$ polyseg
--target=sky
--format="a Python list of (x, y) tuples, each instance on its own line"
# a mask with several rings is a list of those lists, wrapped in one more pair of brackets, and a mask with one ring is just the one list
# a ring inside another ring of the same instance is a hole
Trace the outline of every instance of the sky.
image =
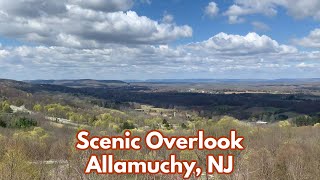
[(320, 78), (320, 0), (217, 0), (213, 1), (199, 0), (81, 0), (0, 0), (0, 78), (22, 80), (45, 79), (117, 79), (121, 80), (172, 79), (267, 79), (292, 78)]

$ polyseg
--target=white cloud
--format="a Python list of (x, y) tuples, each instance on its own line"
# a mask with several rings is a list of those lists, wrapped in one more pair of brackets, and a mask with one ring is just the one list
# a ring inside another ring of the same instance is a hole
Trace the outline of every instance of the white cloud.
[[(320, 52), (299, 52), (295, 47), (279, 43), (270, 37), (253, 33), (242, 35), (220, 33), (204, 41), (181, 45), (173, 47), (167, 44), (177, 39), (192, 36), (192, 28), (186, 25), (177, 25), (174, 21), (174, 17), (169, 14), (165, 14), (162, 20), (156, 21), (145, 16), (141, 16), (131, 10), (133, 0), (94, 0), (90, 1), (74, 0), (62, 0), (58, 1), (48, 0), (24, 0), (10, 1), (0, 0), (0, 32), (1, 36), (32, 43), (32, 46), (25, 45), (12, 47), (8, 46), (0, 46), (0, 77), (23, 79), (31, 79), (40, 78), (44, 79), (81, 78), (113, 79), (124, 78), (171, 78), (180, 76), (186, 78), (206, 77), (219, 78), (239, 77), (248, 78), (254, 73), (257, 77), (270, 77), (270, 75), (286, 77), (298, 70), (303, 72), (304, 77), (317, 75), (320, 69)], [(244, 5), (245, 1), (230, 9), (228, 16), (231, 22), (236, 23), (246, 21), (242, 16), (261, 12), (266, 15), (275, 15), (277, 8), (276, 1), (251, 1), (251, 5)], [(310, 44), (314, 47), (319, 47), (316, 40), (318, 36), (317, 31), (300, 40), (306, 44)], [(212, 2), (208, 11), (213, 16), (218, 14), (218, 6)], [(264, 25), (255, 23), (254, 25), (262, 27)]]
[(231, 15), (231, 16), (228, 17), (228, 20), (230, 24), (237, 24), (245, 22), (245, 19), (243, 18), (239, 18), (241, 17)]
[(283, 6), (287, 8), (288, 9), (288, 13), (294, 17), (299, 19), (307, 17), (312, 17), (317, 20), (320, 20), (320, 1), (316, 0), (283, 0)]
[(68, 0), (16, 0), (12, 1), (4, 0), (0, 0), (0, 12), (4, 13), (7, 15), (14, 15), (24, 17), (36, 17), (48, 15), (55, 15), (66, 12), (66, 8), (65, 4)]
[(298, 45), (305, 47), (314, 48), (320, 48), (320, 29), (315, 29), (311, 31), (308, 36), (305, 37), (300, 39), (294, 39), (293, 42)]
[(190, 48), (198, 50), (205, 50), (209, 52), (216, 53), (229, 54), (242, 55), (259, 54), (264, 53), (262, 54), (273, 53), (294, 53), (298, 50), (294, 47), (285, 45), (281, 45), (277, 42), (269, 37), (264, 35), (261, 36), (257, 34), (252, 32), (247, 34), (246, 36), (235, 35), (223, 33), (218, 34), (205, 41), (198, 43), (193, 43), (188, 45)]
[[(168, 45), (146, 45), (128, 46), (120, 44), (113, 44), (108, 47), (96, 49), (81, 49), (69, 47), (24, 46), (16, 47), (2, 47), (1, 50), (7, 54), (0, 59), (0, 67), (5, 70), (0, 72), (0, 76), (9, 78), (13, 77), (21, 79), (28, 79), (41, 78), (45, 79), (78, 78), (97, 78), (102, 79), (129, 78), (168, 78), (176, 77), (180, 75), (185, 78), (195, 78), (195, 74), (201, 77), (238, 78), (250, 78), (254, 73), (257, 78), (263, 78), (272, 76), (279, 77), (288, 77), (295, 74), (298, 70), (303, 72), (303, 77), (308, 77), (315, 76), (320, 69), (319, 52), (299, 52), (296, 48), (286, 45), (279, 44), (279, 43), (267, 36), (254, 33), (250, 33), (244, 36), (223, 33), (219, 33), (205, 41), (172, 47)], [(30, 76), (27, 72), (33, 72)]]
[(0, 44), (0, 59), (5, 57), (10, 54), (9, 53), (7, 50), (3, 49), (2, 48), (2, 44)]
[(8, 54), (9, 56), (9, 52), (6, 50), (0, 49), (0, 58), (3, 58), (7, 56)]
[(312, 64), (307, 64), (303, 62), (297, 65), (296, 66), (296, 67), (301, 68), (312, 68), (316, 65)]
[(214, 2), (208, 2), (210, 3), (206, 6), (205, 10), (205, 14), (209, 16), (210, 17), (214, 17), (218, 15), (219, 11), (218, 5)]
[(82, 8), (95, 10), (100, 11), (109, 12), (124, 11), (128, 10), (133, 6), (134, 2), (133, 0), (70, 0), (72, 4), (75, 4), (81, 6)]
[[(80, 3), (90, 3), (85, 1), (74, 0), (63, 5), (56, 6), (61, 8), (61, 10), (47, 11), (53, 14), (43, 14), (48, 6), (45, 5), (36, 7), (30, 16), (24, 15), (30, 13), (28, 9), (24, 12), (20, 12), (24, 8), (20, 8), (18, 4), (12, 3), (13, 10), (6, 8), (4, 0), (0, 0), (0, 25), (1, 26), (0, 33), (3, 36), (12, 37), (21, 40), (46, 45), (63, 46), (81, 48), (97, 48), (104, 47), (110, 43), (137, 44), (164, 44), (177, 39), (192, 36), (192, 28), (186, 25), (178, 26), (172, 22), (158, 22), (144, 16), (139, 16), (135, 11), (126, 11), (128, 12), (119, 11), (118, 4), (125, 1), (106, 1), (98, 0), (89, 2), (96, 4), (108, 2), (116, 4), (107, 8), (111, 8), (116, 12), (108, 12), (112, 9), (100, 11), (92, 7), (87, 4), (83, 5)], [(41, 3), (43, 0), (30, 0), (30, 2), (37, 3)]]
[(269, 31), (270, 29), (270, 27), (266, 24), (262, 22), (256, 21), (255, 21), (251, 23), (254, 28), (255, 31)]
[(173, 15), (166, 13), (165, 13), (162, 19), (162, 22), (165, 23), (171, 23), (175, 20), (174, 19)]
[(249, 1), (235, 0), (236, 4), (231, 5), (228, 10), (223, 14), (229, 17), (229, 23), (235, 24), (233, 23), (239, 23), (244, 22), (244, 18), (240, 17), (246, 15), (259, 13), (262, 14), (269, 16), (272, 16), (276, 14), (277, 13), (275, 9), (274, 8), (273, 4), (268, 2), (269, 1), (263, 1), (253, 0)]
[(320, 20), (320, 1), (316, 0), (259, 0), (234, 0), (234, 4), (230, 6), (224, 14), (229, 17), (229, 22), (231, 23), (238, 22), (237, 19), (242, 19), (241, 17), (246, 15), (255, 14), (262, 14), (268, 16), (272, 16), (276, 15), (279, 8), (285, 8), (287, 11), (287, 13), (295, 18), (300, 19), (308, 17), (312, 17), (317, 20)]

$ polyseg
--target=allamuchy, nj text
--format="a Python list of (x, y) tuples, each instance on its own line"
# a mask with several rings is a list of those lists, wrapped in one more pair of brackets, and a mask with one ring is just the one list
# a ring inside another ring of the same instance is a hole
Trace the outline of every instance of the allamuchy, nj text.
[[(190, 178), (194, 174), (197, 178), (202, 174), (202, 170), (197, 161), (178, 160), (174, 154), (171, 154), (168, 160), (115, 160), (113, 154), (101, 154), (103, 155), (92, 154), (87, 162), (85, 173), (88, 174), (94, 172), (98, 174), (159, 174), (182, 174), (183, 178)], [(230, 131), (229, 137), (222, 136), (217, 138), (212, 136), (204, 136), (204, 130), (199, 130), (196, 136), (173, 136), (169, 137), (162, 134), (160, 131), (155, 130), (147, 133), (144, 138), (145, 147), (151, 150), (157, 150), (164, 148), (170, 150), (174, 148), (181, 150), (191, 150), (195, 149), (204, 150), (213, 150), (217, 148), (221, 150), (242, 150), (245, 148), (242, 144), (244, 137), (238, 136), (235, 130)], [(90, 132), (83, 130), (78, 132), (76, 147), (79, 150), (86, 150), (90, 149), (95, 150), (140, 150), (142, 147), (141, 142), (141, 137), (135, 136), (131, 136), (131, 131), (125, 131), (123, 136), (94, 136), (90, 137)], [(234, 164), (234, 159), (233, 155), (220, 155), (216, 156), (212, 155), (207, 155), (206, 159), (207, 165), (206, 173), (211, 174), (216, 172), (220, 174), (229, 174), (233, 172)]]

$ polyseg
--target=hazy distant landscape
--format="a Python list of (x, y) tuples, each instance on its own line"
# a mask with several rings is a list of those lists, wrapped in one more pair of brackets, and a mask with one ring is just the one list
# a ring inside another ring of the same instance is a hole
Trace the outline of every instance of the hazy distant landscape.
[[(244, 120), (255, 118), (254, 116), (261, 116), (265, 113), (274, 116), (268, 121), (275, 121), (277, 116), (284, 117), (292, 113), (305, 114), (313, 116), (317, 116), (320, 106), (319, 101), (320, 89), (317, 88), (320, 86), (320, 79), (293, 79), (289, 80), (148, 80), (144, 82), (105, 81), (91, 80), (72, 80), (50, 81), (29, 81), (36, 85), (42, 84), (67, 86), (74, 89), (64, 89), (68, 92), (81, 93), (104, 99), (113, 103), (118, 102), (120, 106), (126, 103), (133, 102), (152, 105), (165, 108), (171, 107), (171, 109), (178, 107), (193, 110), (201, 111), (203, 116), (209, 118), (215, 115), (229, 115)], [(251, 110), (255, 108), (260, 109), (258, 114)], [(273, 108), (273, 112), (266, 111), (264, 112), (263, 108), (268, 109)], [(50, 91), (56, 91), (53, 86)], [(29, 88), (30, 92), (35, 89)]]

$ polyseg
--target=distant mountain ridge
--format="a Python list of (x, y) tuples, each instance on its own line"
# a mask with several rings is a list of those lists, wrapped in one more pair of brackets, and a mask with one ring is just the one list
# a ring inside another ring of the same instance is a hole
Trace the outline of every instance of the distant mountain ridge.
[(33, 84), (46, 84), (57, 85), (73, 87), (96, 87), (111, 86), (109, 85), (116, 86), (123, 86), (127, 85), (127, 83), (123, 81), (117, 80), (102, 80), (84, 79), (77, 79), (73, 80), (29, 80), (23, 81)]
[(157, 79), (137, 80), (126, 80), (126, 82), (133, 82), (131, 83), (137, 82), (156, 83), (246, 83), (265, 82), (277, 83), (294, 82), (320, 82), (320, 78), (314, 78), (294, 79), (289, 79), (282, 78), (284, 79)]
[(284, 79), (158, 79), (136, 80), (101, 80), (87, 79), (55, 80), (27, 80), (23, 82), (34, 84), (45, 84), (58, 85), (74, 87), (88, 87), (88, 86), (92, 87), (115, 86), (122, 86), (127, 85), (130, 83), (157, 83), (161, 84), (188, 83), (244, 83), (305, 83), (320, 82), (320, 78), (314, 78), (292, 79), (288, 79), (282, 78)]

